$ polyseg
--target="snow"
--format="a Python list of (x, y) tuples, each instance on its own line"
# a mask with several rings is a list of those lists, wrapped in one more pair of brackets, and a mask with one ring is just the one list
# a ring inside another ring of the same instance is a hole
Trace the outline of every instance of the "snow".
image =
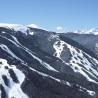
[[(2, 62), (2, 64), (0, 64), (0, 84), (2, 84), (5, 89), (5, 91), (8, 95), (8, 98), (13, 98), (11, 97), (20, 98), (28, 98), (28, 96), (23, 92), (21, 88), (21, 84), (22, 84), (25, 78), (25, 75), (18, 69), (17, 69), (15, 65), (9, 65), (5, 59), (1, 59), (0, 57), (0, 62)], [(30, 69), (38, 74), (44, 76), (42, 77), (50, 78), (60, 83), (62, 83), (71, 87), (73, 85), (67, 81), (61, 80), (52, 76), (49, 75), (36, 70), (33, 68), (29, 67), (29, 69)], [(11, 78), (7, 69), (3, 68), (6, 66), (8, 66), (9, 69), (13, 69), (13, 70), (15, 73), (19, 81), (19, 83), (15, 83)], [(92, 96), (95, 96), (97, 94), (95, 92), (87, 89), (83, 87), (82, 88), (79, 84), (80, 89), (78, 90), (83, 91), (87, 91), (85, 92)], [(2, 78), (2, 75), (6, 75), (10, 82), (10, 87), (5, 85), (5, 84)], [(1, 96), (1, 92), (0, 90), (0, 94)]]
[[(98, 80), (97, 82), (98, 76), (98, 61), (87, 54), (81, 50), (74, 47), (59, 39), (59, 36), (52, 33), (48, 39), (50, 41), (55, 39), (58, 40), (54, 42), (53, 47), (55, 51), (53, 55), (54, 56), (59, 58), (60, 59), (68, 66), (77, 74), (79, 73), (89, 81), (98, 84)], [(9, 65), (6, 60), (2, 59), (0, 59), (0, 62), (2, 62), (2, 64), (0, 64), (0, 84), (2, 84), (8, 94), (8, 98), (14, 97), (21, 98), (27, 98), (29, 97), (25, 94), (24, 93), (21, 88), (21, 84), (22, 84), (25, 78), (24, 72), (23, 74), (19, 69), (17, 69), (15, 65)], [(37, 53), (32, 52), (32, 51), (21, 44), (15, 36), (11, 35), (12, 39), (7, 38), (6, 36), (1, 36), (5, 39), (9, 41), (15, 45), (16, 46), (22, 49), (39, 62), (41, 65), (38, 66), (43, 66), (49, 70), (57, 72), (60, 72), (54, 68), (49, 64), (45, 62), (35, 55)], [(13, 29), (16, 31), (20, 31), (26, 34), (27, 34), (28, 27), (34, 28), (38, 28), (38, 26), (34, 24), (28, 25), (11, 24), (0, 24), (0, 27), (4, 27), (8, 28)], [(60, 83), (62, 83), (66, 85), (71, 87), (72, 85), (73, 84), (69, 82), (64, 80), (61, 80), (57, 78), (42, 72), (36, 70), (31, 67), (29, 67), (29, 69), (44, 77), (53, 79), (54, 80)], [(72, 56), (69, 62), (67, 63), (61, 59), (61, 55), (63, 51), (66, 48), (68, 48)], [(5, 45), (4, 44), (0, 44), (0, 48), (5, 51), (14, 58), (15, 58), (21, 61), (21, 62), (25, 62), (16, 55)], [(15, 83), (12, 79), (7, 69), (3, 68), (6, 66), (8, 66), (8, 68), (13, 69), (19, 81), (19, 83)], [(84, 33), (98, 35), (98, 29), (90, 29), (92, 30), (84, 31), (77, 31), (77, 33), (80, 32), (82, 34), (86, 34)], [(10, 87), (6, 86), (2, 78), (2, 75), (6, 75), (9, 80), (10, 84)], [(83, 90), (87, 92), (89, 95), (94, 96), (96, 94), (95, 92), (82, 87), (81, 86), (81, 91)], [(35, 35), (33, 34), (36, 33), (29, 30), (29, 34), (31, 35)], [(93, 64), (87, 58), (87, 57), (91, 59), (95, 65), (93, 68)], [(86, 58), (84, 54), (88, 55), (87, 56)], [(3, 31), (2, 31), (2, 33), (7, 33)], [(1, 90), (0, 92), (0, 97), (1, 95)], [(96, 47), (98, 46), (96, 43)], [(95, 67), (96, 65), (96, 69)]]
[(0, 35), (1, 37), (9, 41), (15, 45), (15, 46), (19, 47), (19, 45), (17, 43), (10, 39), (6, 37)]
[(87, 89), (87, 93), (92, 96), (94, 96), (96, 93), (94, 91), (88, 90)]
[(34, 32), (31, 32), (28, 34), (33, 35), (34, 35)]
[[(46, 62), (42, 61), (41, 59), (34, 55), (32, 51), (25, 47), (25, 46), (21, 45), (17, 39), (18, 38), (12, 37), (15, 41), (12, 40), (5, 37), (4, 38), (10, 41), (10, 42), (12, 42), (13, 44), (16, 45), (17, 47), (19, 47), (23, 49), (30, 55), (34, 58), (39, 61), (43, 66), (46, 67), (48, 70), (52, 70), (52, 71), (59, 72), (55, 69), (53, 67), (46, 63)], [(12, 55), (12, 56), (20, 60), (20, 61), (23, 61), (21, 59), (17, 58), (17, 56), (14, 55), (14, 53), (11, 52), (10, 49), (7, 48), (7, 46), (4, 45), (1, 45), (1, 48), (3, 48), (5, 51)], [(4, 47), (6, 47), (4, 48)], [(3, 47), (2, 46), (3, 46)]]
[(40, 28), (35, 24), (26, 25), (29, 27), (34, 28)]
[(62, 58), (60, 57), (64, 47), (64, 42), (62, 41), (56, 41), (53, 46), (54, 50), (55, 48), (55, 53), (53, 55), (59, 58)]
[[(96, 61), (94, 59), (84, 52), (81, 52), (83, 51), (74, 47), (59, 39), (57, 39), (59, 40), (55, 42), (53, 46), (53, 47), (55, 50), (54, 54), (52, 54), (60, 59), (67, 65), (71, 68), (72, 68), (75, 73), (79, 73), (88, 80), (88, 81), (93, 82), (97, 84), (98, 84), (98, 81), (96, 81), (98, 78), (98, 73), (97, 69), (94, 69), (91, 63), (92, 62), (88, 62), (90, 61), (83, 55), (85, 54), (91, 59), (94, 61)], [(61, 59), (61, 54), (64, 48), (68, 48), (72, 56), (70, 61), (71, 62), (67, 63)], [(98, 61), (94, 62), (98, 65)]]
[[(39, 58), (33, 54), (33, 52), (24, 46), (22, 45), (18, 42), (18, 43), (20, 46), (19, 47), (23, 49), (30, 55), (35, 59), (38, 61), (45, 67), (49, 70), (51, 70), (57, 72), (59, 72), (47, 63), (43, 61)], [(15, 39), (17, 43), (17, 41), (19, 40)], [(15, 42), (14, 44), (16, 44)]]
[(3, 31), (2, 31), (3, 34), (7, 33)]
[[(45, 67), (49, 70), (50, 70), (54, 71), (59, 72), (47, 63), (43, 61), (39, 58), (33, 54), (33, 52), (24, 46), (20, 44), (16, 37), (12, 36), (12, 37), (14, 40), (14, 41), (5, 37), (4, 38), (8, 40), (18, 47), (22, 48), (23, 49), (30, 55), (37, 60)], [(9, 48), (8, 50), (7, 46), (2, 45), (7, 48), (4, 49), (3, 47), (3, 49), (13, 56), (13, 57), (17, 58), (17, 56), (13, 55), (15, 54), (11, 52)], [(22, 60), (18, 58), (21, 62)]]
[[(21, 89), (21, 85), (23, 82), (25, 78), (24, 74), (20, 71), (15, 68), (14, 69), (15, 73), (18, 78), (19, 82), (19, 84), (14, 84), (14, 85), (10, 91), (9, 94), (9, 98), (11, 98), (13, 96), (17, 96), (19, 98), (28, 98), (27, 95), (24, 94)], [(21, 93), (21, 97), (20, 95)]]
[(51, 71), (59, 72), (47, 63), (43, 61), (39, 58), (31, 53), (33, 52), (28, 49), (29, 48), (24, 47), (24, 48), (28, 53), (29, 54), (35, 59), (41, 63), (42, 65), (43, 66), (47, 68), (49, 70), (53, 70)]
[[(0, 64), (0, 84), (2, 84), (4, 88), (6, 93), (8, 94), (8, 98), (13, 98), (11, 97), (20, 98), (27, 98), (29, 97), (25, 94), (24, 93), (21, 88), (21, 84), (22, 84), (25, 78), (25, 75), (18, 69), (17, 69), (15, 65), (9, 65), (5, 59), (1, 59), (0, 57), (0, 62), (2, 62), (2, 64)], [(15, 73), (19, 81), (19, 83), (15, 83), (10, 76), (8, 69), (5, 69), (5, 65), (6, 66), (10, 69), (12, 69)], [(2, 75), (5, 75), (9, 80), (9, 86), (6, 86), (2, 78)]]
[(0, 44), (1, 49), (2, 49), (12, 56), (12, 57), (17, 58), (15, 59), (22, 61), (20, 62), (24, 62), (14, 54), (6, 45), (2, 44)]
[(58, 79), (58, 78), (51, 76), (42, 72), (38, 71), (33, 68), (29, 67), (29, 69), (30, 69), (38, 74), (47, 78), (50, 78), (60, 83), (62, 83), (66, 85), (71, 86), (71, 84), (67, 81)]
[[(55, 50), (55, 51), (53, 55), (61, 59), (62, 60), (61, 58), (61, 54), (64, 48), (64, 46), (69, 49), (72, 56), (70, 62), (68, 64), (64, 61), (66, 65), (67, 65), (71, 68), (72, 68), (75, 73), (79, 73), (89, 81), (94, 83), (98, 84), (98, 82), (96, 81), (98, 78), (98, 71), (92, 67), (92, 65), (88, 60), (83, 54), (82, 50), (78, 49), (77, 49), (74, 47), (61, 40), (59, 40), (55, 42), (53, 46), (53, 47)], [(91, 58), (87, 53), (86, 55), (90, 58)], [(96, 63), (98, 64), (97, 60)], [(93, 72), (90, 71), (91, 69), (92, 71)]]
[[(14, 33), (18, 31), (19, 31), (24, 34), (27, 35), (28, 35), (28, 34), (32, 36), (32, 34), (33, 36), (35, 32), (32, 32), (32, 29), (30, 32), (30, 28), (34, 28), (41, 29), (47, 31), (49, 31), (47, 29), (40, 27), (35, 24), (26, 25), (16, 24), (10, 24), (4, 23), (0, 23), (0, 27), (2, 27), (13, 30), (14, 32)], [(3, 32), (1, 33), (5, 33), (7, 32)]]
[(77, 84), (75, 84), (79, 87), (79, 91), (82, 91), (87, 93), (91, 96), (96, 96), (96, 93), (94, 91), (90, 90), (87, 89)]
[(8, 24), (0, 23), (0, 27), (8, 27), (6, 28), (14, 29), (14, 31), (21, 31), (23, 33), (27, 34), (26, 30), (27, 32), (27, 27), (25, 25), (15, 24)]
[(17, 44), (20, 44), (16, 37), (15, 37), (11, 35), (14, 40)]
[(25, 25), (27, 26), (27, 27), (40, 29), (47, 31), (50, 31), (45, 28), (37, 26), (39, 25), (34, 24)]
[(48, 41), (50, 41), (54, 39), (59, 39), (59, 36), (56, 34), (52, 34), (48, 37)]
[(29, 69), (33, 71), (42, 76), (51, 78), (52, 79), (58, 82), (60, 82), (60, 79), (58, 79), (49, 75), (42, 72), (38, 71), (33, 68), (29, 67)]
[[(72, 66), (71, 67), (74, 71), (75, 72), (82, 74), (88, 81), (93, 82), (98, 84), (98, 82), (90, 77), (91, 76), (96, 79), (97, 79), (98, 76), (98, 74), (96, 73), (98, 73), (92, 66), (92, 65), (88, 60), (83, 54), (81, 50), (78, 49), (78, 51), (72, 46), (71, 46), (67, 44), (67, 49), (68, 47), (72, 55), (72, 57), (70, 61), (70, 63)], [(89, 71), (92, 70), (93, 72), (93, 73)], [(96, 74), (97, 76), (95, 76)], [(90, 56), (89, 57), (90, 59)], [(76, 63), (73, 63), (74, 62)], [(81, 63), (82, 62), (84, 63)], [(98, 62), (97, 63), (98, 65)]]
[(74, 31), (74, 33), (83, 34), (89, 34), (98, 35), (98, 28), (95, 28), (91, 29), (79, 30)]

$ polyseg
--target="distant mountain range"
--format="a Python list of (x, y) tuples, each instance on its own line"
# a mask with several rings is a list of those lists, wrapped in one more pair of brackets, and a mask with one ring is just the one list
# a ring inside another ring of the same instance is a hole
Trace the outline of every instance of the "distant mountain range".
[(33, 24), (31, 25), (23, 26), (25, 25), (11, 24), (0, 24), (0, 98), (98, 98), (98, 34), (98, 29), (94, 29), (87, 31), (81, 31), (65, 33), (58, 33), (49, 31), (44, 29), (44, 30), (40, 28)]
[(91, 34), (98, 35), (98, 28), (92, 28), (94, 29), (86, 30), (78, 30), (73, 33), (85, 34)]

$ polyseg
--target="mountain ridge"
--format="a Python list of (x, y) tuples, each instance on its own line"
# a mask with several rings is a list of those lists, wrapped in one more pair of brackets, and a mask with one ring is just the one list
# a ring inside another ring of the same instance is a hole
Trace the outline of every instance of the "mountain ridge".
[[(0, 80), (0, 84), (1, 98), (10, 98), (17, 97), (17, 93), (19, 95), (18, 98), (23, 98), (24, 95), (28, 98), (98, 98), (98, 61), (97, 56), (93, 56), (97, 54), (97, 51), (92, 51), (92, 48), (94, 44), (92, 45), (90, 49), (89, 50), (85, 44), (80, 40), (83, 40), (81, 36), (82, 36), (81, 33), (78, 37), (78, 34), (74, 35), (74, 33), (63, 33), (65, 34), (60, 33), (52, 32), (45, 30), (39, 29), (41, 28), (26, 27), (26, 29), (20, 29), (21, 27), (20, 25), (18, 30), (13, 28), (7, 28), (4, 26), (0, 26), (0, 66), (1, 64), (0, 70), (3, 70), (0, 75), (2, 82)], [(19, 71), (21, 76), (25, 78), (24, 79), (20, 84), (20, 77), (16, 71)], [(98, 37), (97, 36), (91, 34), (90, 37), (94, 36), (93, 40), (94, 39)], [(94, 54), (93, 55), (89, 52), (87, 52), (88, 50), (92, 52)], [(19, 85), (17, 89), (13, 89), (17, 87), (14, 85)], [(8, 83), (4, 82), (5, 80), (9, 81)], [(84, 37), (89, 36), (87, 35), (83, 35)], [(83, 46), (85, 48), (80, 48)], [(6, 71), (7, 69), (7, 73), (5, 73)], [(7, 65), (6, 67), (4, 66)]]

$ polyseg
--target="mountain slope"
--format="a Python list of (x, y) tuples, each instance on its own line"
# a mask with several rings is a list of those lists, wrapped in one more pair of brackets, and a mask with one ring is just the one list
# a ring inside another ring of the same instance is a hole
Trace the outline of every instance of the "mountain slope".
[[(98, 98), (98, 65), (97, 56), (92, 51), (92, 54), (86, 50), (87, 48), (77, 41), (64, 35), (55, 33), (56, 32), (51, 32), (37, 28), (29, 26), (11, 25), (8, 24), (4, 25), (0, 25), (0, 90), (1, 98), (11, 98), (15, 97), (22, 98)], [(85, 48), (80, 48), (83, 46)], [(88, 49), (90, 52), (91, 50)]]

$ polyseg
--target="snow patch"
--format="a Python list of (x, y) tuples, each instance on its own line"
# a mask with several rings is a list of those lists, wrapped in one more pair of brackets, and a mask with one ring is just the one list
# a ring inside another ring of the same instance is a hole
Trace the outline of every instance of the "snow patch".
[[(4, 88), (6, 93), (8, 96), (8, 98), (13, 98), (11, 97), (16, 98), (27, 98), (29, 97), (25, 94), (24, 93), (21, 88), (21, 84), (22, 84), (25, 78), (25, 75), (18, 69), (17, 69), (15, 65), (9, 65), (5, 59), (1, 59), (0, 57), (0, 84), (2, 84)], [(15, 73), (19, 81), (19, 83), (15, 83), (12, 79), (7, 68), (6, 70), (5, 67), (6, 66), (10, 69), (12, 69)], [(9, 79), (9, 83), (10, 87), (6, 85), (5, 84), (2, 78), (2, 75), (4, 75)], [(1, 93), (0, 95), (1, 97)]]
[(29, 24), (31, 25), (27, 25), (28, 27), (35, 28), (39, 28), (38, 25), (34, 24)]
[(60, 57), (64, 47), (64, 42), (62, 41), (56, 41), (53, 46), (54, 50), (55, 48), (55, 53), (53, 55), (59, 58), (62, 58)]

